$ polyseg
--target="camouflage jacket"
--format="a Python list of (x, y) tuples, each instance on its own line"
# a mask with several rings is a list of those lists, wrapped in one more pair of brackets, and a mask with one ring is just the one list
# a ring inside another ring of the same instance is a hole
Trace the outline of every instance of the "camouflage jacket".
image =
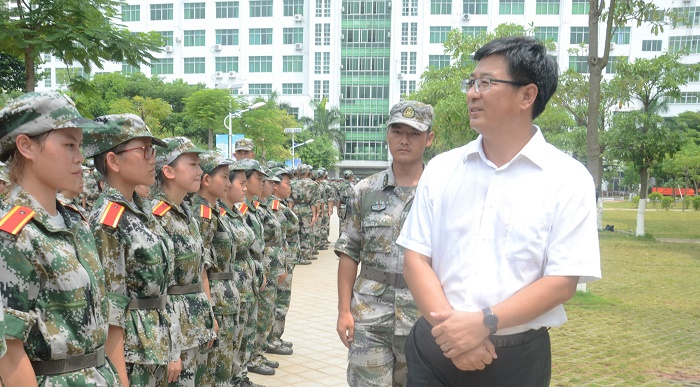
[(87, 221), (88, 213), (85, 209), (81, 206), (79, 198), (73, 199), (69, 199), (64, 195), (58, 192), (57, 199), (63, 206), (76, 212), (85, 220)]
[(271, 200), (280, 200), (280, 216), (278, 215), (281, 224), (284, 231), (287, 244), (287, 264), (297, 264), (299, 255), (299, 246), (300, 242), (299, 238), (300, 228), (299, 219), (295, 213), (288, 207), (284, 204), (285, 202), (272, 195)]
[[(202, 272), (204, 268), (204, 246), (197, 222), (193, 216), (189, 206), (185, 203), (178, 205), (173, 202), (166, 193), (159, 189), (155, 193), (152, 212), (155, 218), (159, 222), (174, 245), (174, 265), (171, 286), (181, 286), (195, 284), (201, 284)], [(169, 304), (173, 309), (173, 314), (177, 317), (180, 330), (180, 346), (182, 350), (196, 347), (214, 338), (212, 308), (205, 292), (200, 288), (199, 292), (184, 294), (168, 294)]]
[(242, 301), (250, 302), (255, 298), (256, 290), (253, 284), (260, 283), (262, 279), (258, 282), (255, 277), (257, 272), (262, 273), (260, 263), (260, 270), (256, 270), (256, 263), (251, 256), (249, 250), (254, 241), (255, 235), (254, 231), (245, 223), (244, 217), (237, 208), (229, 208), (225, 203), (219, 202), (225, 212), (225, 216), (228, 221), (233, 232), (236, 245), (234, 267), (235, 273), (234, 282), (238, 289)]
[(101, 190), (99, 185), (101, 178), (101, 174), (94, 169), (85, 169), (83, 172), (84, 185), (83, 186), (83, 191), (80, 196), (80, 199), (85, 199), (85, 207), (86, 213), (90, 213), (97, 199), (101, 195)]
[[(403, 265), (403, 249), (395, 243), (404, 222), (410, 210), (415, 193), (415, 187), (397, 187), (391, 165), (388, 169), (362, 180), (355, 189), (355, 193), (348, 205), (346, 221), (342, 233), (335, 246), (336, 254), (343, 253), (359, 263), (387, 272), (402, 273)], [(395, 335), (407, 335), (413, 324), (420, 315), (409, 289), (393, 287), (395, 292), (393, 310), (389, 314), (394, 314), (397, 322), (393, 324)], [(381, 296), (390, 285), (358, 276), (355, 282), (353, 290), (355, 294)], [(383, 308), (387, 305), (377, 305), (376, 308)]]
[[(214, 273), (233, 273), (233, 252), (235, 248), (235, 241), (228, 222), (222, 216), (221, 209), (217, 203), (212, 204), (202, 197), (196, 194), (193, 207), (198, 220), (204, 246), (208, 247), (206, 252), (208, 265), (208, 272), (210, 276)], [(240, 304), (240, 297), (237, 289), (232, 280), (224, 279), (210, 279), (210, 291), (214, 315), (230, 315), (237, 314)]]
[(265, 250), (265, 255), (270, 261), (270, 276), (278, 276), (286, 272), (286, 252), (287, 248), (286, 235), (286, 231), (283, 227), (281, 217), (285, 216), (281, 212), (282, 203), (276, 198), (269, 197), (261, 203), (258, 213), (263, 224), (263, 229), (266, 245)]
[[(68, 210), (57, 201), (57, 209), (66, 226), (57, 225), (39, 203), (18, 185), (9, 194), (7, 204), (0, 211), (2, 222), (0, 229), (0, 280), (5, 317), (5, 331), (2, 337), (14, 338), (24, 342), (24, 348), (30, 360), (37, 361), (64, 359), (68, 356), (92, 353), (105, 344), (108, 331), (108, 318), (109, 308), (104, 273), (89, 226), (78, 213)], [(37, 376), (38, 385), (90, 385), (94, 380), (94, 374), (98, 373), (112, 384), (119, 383), (111, 366), (97, 368), (90, 368), (53, 376)], [(25, 217), (32, 211), (36, 212), (30, 220)], [(23, 227), (19, 221), (23, 219), (29, 220)]]
[(164, 364), (179, 359), (179, 330), (172, 326), (172, 322), (177, 323), (177, 319), (170, 316), (165, 309), (127, 309), (128, 304), (134, 299), (152, 299), (166, 297), (168, 286), (172, 284), (174, 258), (172, 241), (165, 236), (165, 231), (153, 216), (151, 203), (142, 199), (136, 194), (132, 196), (133, 202), (129, 203), (118, 190), (105, 183), (103, 194), (99, 197), (89, 218), (89, 222), (94, 234), (98, 252), (104, 267), (110, 308), (110, 324), (124, 329), (125, 357), (127, 363), (147, 364)]
[(321, 180), (321, 184), (324, 188), (326, 197), (328, 202), (334, 202), (334, 204), (338, 201), (337, 194), (337, 192), (330, 182), (326, 180)]
[(354, 195), (354, 188), (352, 184), (346, 181), (341, 182), (338, 190), (338, 194), (341, 205), (346, 205), (351, 199)]
[(291, 198), (295, 206), (300, 205), (317, 205), (321, 202), (319, 194), (320, 187), (317, 183), (307, 178), (297, 179), (291, 181)]
[[(6, 353), (7, 349), (5, 337), (5, 329), (4, 312), (4, 308), (0, 308), (0, 357), (1, 357)], [(5, 300), (2, 298), (2, 294), (0, 291), (0, 299), (1, 299)]]
[[(264, 242), (263, 227), (258, 215), (258, 206), (254, 206), (252, 202), (247, 199), (245, 201), (239, 204), (239, 210), (244, 216), (246, 224), (253, 230), (255, 237), (253, 242), (248, 249), (251, 257), (256, 263), (256, 278), (257, 282), (254, 287), (256, 292), (262, 285), (262, 281), (263, 277), (266, 273), (266, 267), (264, 264), (264, 255), (263, 251), (265, 246)], [(254, 202), (259, 203), (256, 199)]]

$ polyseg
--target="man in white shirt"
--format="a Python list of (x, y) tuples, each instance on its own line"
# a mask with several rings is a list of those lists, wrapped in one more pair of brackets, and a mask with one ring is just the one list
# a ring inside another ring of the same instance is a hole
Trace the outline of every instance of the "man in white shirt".
[(544, 46), (530, 37), (509, 37), (492, 41), (476, 52), (474, 58), (478, 63), (470, 78), (464, 82), (471, 127), (481, 135), (474, 142), (435, 157), (426, 168), (417, 189), (413, 207), (396, 242), (405, 248), (404, 276), (424, 317), (417, 321), (407, 339), (406, 351), (409, 373), (407, 386), (548, 386), (551, 375), (551, 351), (548, 328), (561, 326), (567, 320), (562, 304), (574, 296), (577, 284), (601, 278), (596, 220), (595, 191), (592, 178), (583, 165), (547, 143), (539, 129), (531, 123), (543, 110), (557, 86), (558, 68)]

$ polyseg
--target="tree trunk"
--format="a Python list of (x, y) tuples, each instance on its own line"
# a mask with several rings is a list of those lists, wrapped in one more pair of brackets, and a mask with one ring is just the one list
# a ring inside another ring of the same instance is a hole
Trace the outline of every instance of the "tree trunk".
[(642, 199), (640, 198), (638, 206), (637, 219), (636, 236), (645, 236), (644, 221), (644, 216), (647, 199)]
[(213, 130), (211, 127), (209, 130), (208, 128), (208, 149), (210, 150), (214, 149), (213, 146), (213, 139), (214, 135)]
[(647, 199), (648, 181), (648, 167), (643, 167), (639, 169), (640, 179), (640, 198), (638, 208), (637, 217), (637, 221), (636, 236), (645, 236), (644, 223), (644, 216)]
[(33, 50), (33, 46), (30, 46), (25, 49), (24, 55), (25, 67), (25, 92), (33, 92), (35, 89), (35, 70)]

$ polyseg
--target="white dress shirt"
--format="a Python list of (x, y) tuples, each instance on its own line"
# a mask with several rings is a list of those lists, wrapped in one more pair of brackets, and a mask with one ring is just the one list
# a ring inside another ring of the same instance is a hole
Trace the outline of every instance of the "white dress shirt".
[[(464, 146), (437, 156), (427, 165), (418, 186), (412, 209), (397, 241), (399, 245), (431, 258), (431, 265), (451, 306), (456, 310), (477, 311), (497, 304), (544, 276), (580, 276), (580, 283), (592, 281), (601, 277), (596, 215), (595, 190), (592, 177), (582, 164), (546, 142), (536, 125), (536, 132), (529, 142), (510, 162), (498, 168), (484, 156), (481, 136)], [(498, 334), (511, 334), (545, 326), (558, 327), (566, 321), (564, 306), (560, 305), (524, 325), (499, 330)]]

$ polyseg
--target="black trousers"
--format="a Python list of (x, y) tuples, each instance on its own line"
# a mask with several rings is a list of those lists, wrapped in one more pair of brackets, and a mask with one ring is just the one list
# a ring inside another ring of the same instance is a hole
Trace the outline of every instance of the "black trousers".
[(549, 386), (551, 375), (551, 350), (549, 333), (547, 329), (532, 330), (515, 335), (501, 336), (492, 336), (491, 339), (496, 347), (497, 358), (483, 370), (471, 371), (463, 371), (457, 368), (450, 359), (446, 358), (431, 334), (432, 325), (421, 317), (414, 325), (407, 338), (406, 347), (406, 355), (408, 371), (407, 387), (470, 387), (474, 386), (495, 387), (507, 386), (530, 387)]

